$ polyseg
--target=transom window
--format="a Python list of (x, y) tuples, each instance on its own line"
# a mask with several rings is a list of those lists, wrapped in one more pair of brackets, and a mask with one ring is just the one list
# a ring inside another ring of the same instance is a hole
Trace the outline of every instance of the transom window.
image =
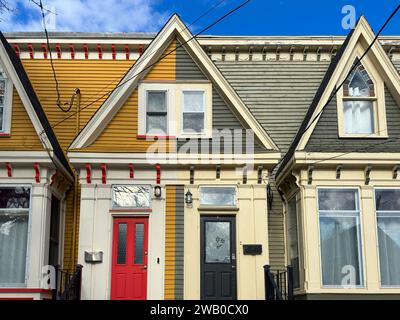
[(318, 210), (319, 216), (320, 238), (322, 281), (323, 286), (347, 287), (363, 286), (363, 273), (361, 247), (360, 220), (359, 198), (357, 189), (324, 189), (318, 189)]
[(379, 248), (380, 276), (381, 285), (385, 287), (388, 286), (393, 286), (400, 287), (400, 189), (377, 189), (375, 192), (375, 202), (377, 217), (377, 224)]
[(182, 124), (182, 129), (184, 133), (203, 133), (205, 125), (205, 91), (183, 91), (183, 101)]
[(114, 185), (112, 191), (112, 208), (116, 209), (121, 208), (129, 208), (133, 209), (150, 208), (151, 204), (150, 186), (130, 185)]
[(29, 218), (30, 200), (30, 187), (22, 187), (0, 186), (0, 286), (14, 285), (23, 285), (25, 281), (27, 251)]
[(375, 86), (367, 71), (359, 61), (357, 66), (348, 77), (343, 87), (343, 97), (344, 129), (346, 134), (374, 134), (376, 130), (375, 120), (376, 122), (376, 103)]
[(167, 131), (167, 91), (147, 91), (146, 116), (146, 133), (151, 134), (166, 135)]
[(200, 205), (211, 206), (236, 206), (237, 201), (236, 198), (236, 187), (200, 187)]

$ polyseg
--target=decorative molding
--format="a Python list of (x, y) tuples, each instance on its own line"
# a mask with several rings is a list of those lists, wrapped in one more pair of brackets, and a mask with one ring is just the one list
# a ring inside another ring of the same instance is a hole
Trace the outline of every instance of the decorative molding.
[(365, 178), (365, 185), (369, 185), (370, 179), (370, 174), (372, 169), (372, 165), (367, 165), (364, 170)]
[(392, 170), (392, 177), (395, 181), (397, 179), (398, 175), (398, 171), (400, 167), (400, 165), (395, 165)]
[(342, 165), (338, 165), (336, 168), (336, 179), (340, 179), (341, 177), (341, 171), (343, 166)]
[(314, 166), (309, 166), (307, 170), (308, 178), (307, 184), (310, 185), (311, 185), (313, 180), (313, 176)]

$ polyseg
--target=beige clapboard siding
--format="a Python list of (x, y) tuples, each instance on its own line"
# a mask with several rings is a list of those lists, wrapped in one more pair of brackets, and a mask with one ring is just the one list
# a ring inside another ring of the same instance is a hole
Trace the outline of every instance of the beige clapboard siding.
[(25, 150), (26, 151), (31, 150), (36, 151), (40, 151), (44, 149), (41, 142), (21, 100), (15, 88), (13, 90), (13, 94), (11, 122), (11, 129), (10, 136), (6, 136), (0, 137), (0, 150), (17, 151)]

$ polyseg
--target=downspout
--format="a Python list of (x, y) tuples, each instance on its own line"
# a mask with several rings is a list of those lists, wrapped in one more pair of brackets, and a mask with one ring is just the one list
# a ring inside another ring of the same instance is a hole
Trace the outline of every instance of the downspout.
[[(74, 169), (75, 175), (74, 184), (73, 207), (73, 232), (72, 236), (71, 265), (71, 270), (75, 270), (75, 259), (77, 260), (76, 254), (77, 236), (77, 222), (78, 210), (77, 206), (78, 202), (78, 197), (79, 177), (79, 173), (78, 175)], [(77, 136), (80, 130), (80, 105), (81, 99), (80, 88), (75, 89), (76, 101), (76, 119), (75, 136)]]

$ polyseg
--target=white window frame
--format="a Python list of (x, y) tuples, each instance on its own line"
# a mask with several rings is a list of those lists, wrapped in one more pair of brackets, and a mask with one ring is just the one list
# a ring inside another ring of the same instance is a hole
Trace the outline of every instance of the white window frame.
[[(147, 210), (152, 208), (152, 199), (153, 201), (152, 193), (153, 187), (149, 184), (113, 184), (111, 187), (111, 193), (110, 206), (111, 210), (116, 210), (121, 211), (128, 210), (126, 211), (133, 210), (138, 211), (143, 210)], [(122, 206), (113, 206), (113, 196), (114, 188), (115, 186), (138, 187), (145, 187), (149, 189), (149, 206), (147, 207), (142, 207)]]
[[(322, 187), (316, 187), (316, 198), (317, 202), (316, 206), (317, 210), (318, 228), (318, 249), (320, 268), (320, 278), (321, 288), (328, 288), (349, 289), (340, 285), (324, 285), (323, 282), (322, 257), (321, 246), (321, 241), (320, 212), (329, 214), (325, 216), (344, 217), (354, 217), (358, 218), (359, 228), (359, 234), (357, 235), (358, 241), (359, 269), (361, 284), (357, 285), (351, 288), (361, 289), (366, 287), (365, 260), (363, 240), (363, 232), (361, 204), (361, 195), (359, 187), (339, 187), (326, 186)], [(334, 213), (340, 210), (320, 210), (319, 207), (320, 206), (319, 199), (319, 190), (347, 190), (345, 189), (357, 191), (357, 195), (356, 210), (342, 210), (347, 212), (346, 214), (340, 213), (335, 215)]]
[(25, 188), (29, 188), (30, 190), (30, 194), (28, 214), (28, 225), (27, 244), (26, 255), (25, 268), (25, 272), (24, 283), (0, 283), (0, 288), (6, 288), (13, 287), (22, 288), (27, 286), (27, 284), (29, 277), (29, 267), (28, 269), (29, 264), (30, 254), (31, 240), (32, 218), (32, 213), (33, 189), (32, 185), (28, 184), (0, 184), (0, 187), (9, 188), (19, 188), (17, 187)]
[(0, 63), (0, 72), (4, 74), (5, 84), (4, 104), (3, 109), (3, 126), (0, 130), (0, 134), (7, 135), (9, 135), (11, 131), (11, 126), (12, 106), (13, 88), (13, 84), (10, 78)]
[[(182, 107), (181, 114), (181, 129), (180, 134), (184, 136), (185, 135), (203, 135), (207, 129), (206, 126), (206, 91), (203, 89), (189, 89), (191, 90), (186, 89), (182, 89), (181, 92), (181, 103)], [(203, 130), (200, 132), (185, 132), (183, 126), (183, 122), (184, 114), (187, 113), (194, 113), (203, 114)], [(190, 93), (192, 92), (199, 92), (203, 93), (203, 111), (199, 112), (200, 111), (186, 111), (184, 101), (185, 93)]]
[[(378, 211), (376, 207), (376, 191), (379, 190), (400, 190), (400, 188), (398, 187), (390, 187), (384, 186), (386, 187), (380, 187), (376, 186), (375, 188), (374, 186), (374, 205), (375, 217), (376, 229), (377, 249), (378, 268), (379, 276), (379, 284), (381, 289), (390, 288), (400, 288), (400, 285), (382, 285), (381, 268), (380, 258), (379, 245), (378, 223)], [(397, 214), (396, 218), (397, 217), (400, 218), (400, 211), (380, 211), (380, 212)]]

